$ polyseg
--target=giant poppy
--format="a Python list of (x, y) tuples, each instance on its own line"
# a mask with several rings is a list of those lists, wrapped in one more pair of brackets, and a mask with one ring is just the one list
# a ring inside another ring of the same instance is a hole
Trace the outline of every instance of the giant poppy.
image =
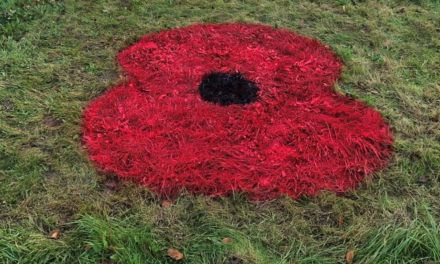
[(234, 191), (245, 192), (255, 199), (268, 199), (284, 194), (296, 198), (302, 195), (313, 195), (322, 189), (339, 193), (355, 187), (368, 175), (384, 167), (392, 152), (392, 138), (389, 127), (378, 112), (361, 102), (337, 93), (333, 88), (335, 82), (340, 76), (342, 62), (328, 47), (313, 39), (298, 35), (290, 31), (262, 25), (232, 23), (228, 24), (199, 24), (149, 34), (119, 53), (118, 61), (127, 75), (127, 81), (112, 88), (91, 102), (85, 111), (83, 139), (91, 160), (102, 170), (141, 184), (163, 196), (172, 196), (184, 189), (196, 194), (226, 195)]

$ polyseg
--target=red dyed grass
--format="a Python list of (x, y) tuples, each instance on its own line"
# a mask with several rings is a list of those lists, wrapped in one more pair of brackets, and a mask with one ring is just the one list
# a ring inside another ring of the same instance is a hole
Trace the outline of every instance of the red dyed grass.
[[(91, 158), (102, 170), (139, 183), (164, 196), (173, 196), (184, 188), (193, 193), (217, 196), (236, 191), (247, 192), (253, 199), (268, 199), (284, 194), (295, 198), (302, 195), (315, 195), (320, 189), (342, 192), (354, 187), (367, 175), (385, 166), (392, 151), (392, 137), (388, 127), (379, 113), (360, 102), (337, 94), (332, 87), (340, 75), (341, 62), (327, 47), (314, 40), (290, 32), (261, 25), (235, 24), (205, 24), (165, 31), (148, 35), (119, 54), (117, 59), (131, 80), (110, 90), (92, 102), (85, 111), (83, 138)], [(240, 72), (260, 87), (259, 100), (253, 104), (222, 106), (203, 101), (198, 93), (198, 87), (204, 74), (214, 72)]]

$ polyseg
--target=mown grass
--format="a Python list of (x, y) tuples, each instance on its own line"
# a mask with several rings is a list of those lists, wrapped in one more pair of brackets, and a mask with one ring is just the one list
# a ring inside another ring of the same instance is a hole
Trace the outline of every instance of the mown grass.
[[(5, 0), (0, 6), (0, 263), (174, 263), (167, 255), (167, 249), (173, 247), (185, 253), (184, 263), (344, 263), (346, 251), (355, 250), (354, 263), (440, 263), (440, 183), (440, 3), (436, 1), (348, 1), (229, 0), (99, 1)], [(345, 60), (343, 77), (336, 87), (340, 92), (364, 101), (381, 111), (392, 126), (395, 138), (395, 152), (389, 167), (352, 192), (342, 196), (327, 193), (294, 201), (288, 198), (256, 203), (239, 194), (226, 198), (194, 197), (185, 193), (168, 208), (161, 206), (158, 198), (144, 189), (128, 183), (114, 183), (112, 177), (98, 174), (88, 160), (80, 141), (82, 111), (89, 101), (123, 78), (115, 61), (117, 52), (148, 32), (199, 22), (221, 22), (225, 21), (257, 22), (290, 29), (326, 42)], [(59, 240), (48, 239), (49, 232), (57, 227), (63, 232)], [(233, 241), (228, 244), (221, 242), (226, 236)]]

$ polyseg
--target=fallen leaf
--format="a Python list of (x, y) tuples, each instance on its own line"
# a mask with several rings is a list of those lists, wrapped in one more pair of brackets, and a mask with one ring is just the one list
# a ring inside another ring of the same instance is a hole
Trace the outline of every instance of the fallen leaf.
[(233, 242), (232, 238), (226, 237), (222, 239), (222, 243), (225, 244), (229, 244)]
[(165, 208), (170, 208), (172, 206), (172, 202), (168, 200), (164, 200), (161, 202), (161, 206)]
[(167, 250), (168, 256), (177, 261), (180, 260), (182, 260), (184, 257), (183, 252), (182, 254), (179, 250), (172, 248), (170, 248)]
[(400, 7), (402, 8), (399, 8), (396, 12), (400, 14), (405, 12), (405, 8), (404, 7)]
[(351, 264), (353, 261), (353, 259), (355, 255), (355, 251), (354, 250), (350, 250), (348, 251), (347, 252), (345, 257), (346, 261), (346, 264)]
[(344, 223), (344, 219), (343, 215), (339, 215), (338, 220), (338, 224), (339, 226), (343, 226)]
[(61, 230), (59, 229), (56, 229), (52, 230), (49, 234), (49, 238), (54, 239), (59, 239), (59, 238), (61, 235)]

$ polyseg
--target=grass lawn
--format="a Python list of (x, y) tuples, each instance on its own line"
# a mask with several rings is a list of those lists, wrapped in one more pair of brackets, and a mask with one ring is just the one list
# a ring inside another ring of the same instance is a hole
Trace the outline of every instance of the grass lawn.
[[(279, 0), (36, 0), (1, 0), (0, 5), (0, 263), (174, 263), (167, 253), (168, 248), (179, 249), (185, 256), (179, 263), (343, 263), (354, 253), (353, 263), (440, 263), (440, 2), (436, 0), (416, 1), (313, 0), (307, 1)], [(243, 195), (238, 194), (225, 198), (195, 197), (184, 193), (169, 206), (162, 206), (159, 198), (145, 189), (98, 173), (88, 159), (81, 142), (81, 120), (83, 111), (88, 102), (125, 78), (114, 59), (119, 51), (146, 33), (198, 22), (223, 22), (227, 21), (256, 22), (289, 29), (321, 40), (333, 48), (344, 61), (344, 73), (336, 88), (339, 92), (364, 101), (381, 112), (391, 125), (395, 138), (395, 151), (388, 168), (374, 175), (357, 189), (342, 196), (327, 193), (295, 200), (284, 198), (266, 202), (251, 202)], [(49, 233), (58, 228), (61, 232), (59, 239), (49, 239)]]

